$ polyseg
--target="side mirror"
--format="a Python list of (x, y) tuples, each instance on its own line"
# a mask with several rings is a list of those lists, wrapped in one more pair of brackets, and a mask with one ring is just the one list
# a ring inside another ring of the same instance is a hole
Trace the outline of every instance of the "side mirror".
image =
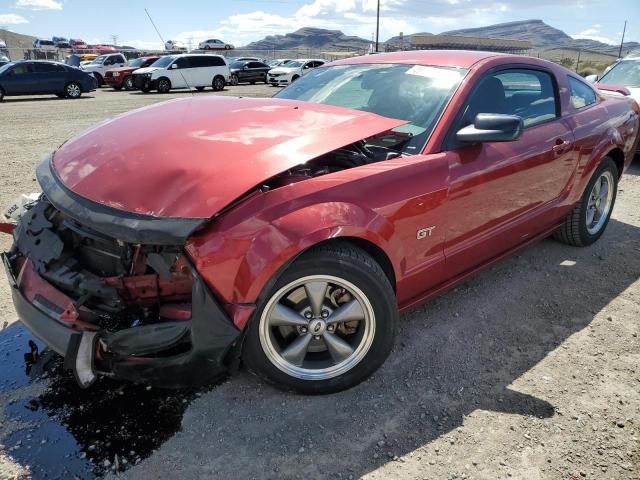
[(244, 66), (243, 66), (242, 70), (248, 70), (248, 66), (246, 65)]
[(585, 79), (587, 82), (593, 84), (597, 82), (598, 80), (598, 75), (594, 74), (590, 75), (588, 75)]
[(473, 125), (468, 125), (457, 132), (456, 137), (458, 141), (467, 143), (488, 142), (507, 142), (516, 140), (521, 136), (524, 127), (522, 118), (515, 115), (480, 113), (475, 117)]
[(177, 69), (178, 67), (179, 66), (175, 63), (171, 65), (170, 68), (171, 69)]

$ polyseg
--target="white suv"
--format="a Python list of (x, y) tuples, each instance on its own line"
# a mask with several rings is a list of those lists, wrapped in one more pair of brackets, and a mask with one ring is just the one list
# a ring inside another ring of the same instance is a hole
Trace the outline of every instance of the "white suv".
[(126, 58), (120, 53), (112, 54), (100, 55), (90, 62), (85, 64), (81, 64), (81, 69), (86, 72), (93, 74), (97, 81), (99, 87), (104, 84), (104, 79), (106, 71), (114, 68), (126, 66)]
[(212, 49), (225, 50), (229, 50), (234, 48), (234, 46), (230, 44), (227, 44), (218, 39), (209, 39), (199, 43), (199, 49), (206, 50)]
[(325, 64), (327, 61), (320, 59), (300, 59), (296, 60), (291, 60), (285, 64), (272, 69), (268, 73), (268, 81), (272, 86), (281, 85), (288, 85), (307, 73), (311, 70)]
[(225, 58), (219, 55), (203, 54), (182, 54), (178, 55), (171, 55), (162, 57), (150, 66), (136, 70), (133, 74), (133, 85), (144, 92), (148, 92), (155, 89), (160, 93), (168, 93), (171, 89), (182, 88), (195, 88), (200, 91), (209, 86), (218, 91), (223, 89), (226, 83), (230, 81), (230, 71)]

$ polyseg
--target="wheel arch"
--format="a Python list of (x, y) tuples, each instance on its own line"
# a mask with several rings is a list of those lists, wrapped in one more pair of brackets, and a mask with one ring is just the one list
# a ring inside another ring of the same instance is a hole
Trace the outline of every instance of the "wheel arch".
[(620, 147), (616, 147), (609, 151), (604, 157), (608, 157), (612, 159), (616, 165), (618, 172), (618, 179), (622, 176), (624, 168), (625, 158), (624, 152)]
[(235, 304), (255, 304), (263, 292), (299, 257), (315, 247), (330, 242), (344, 242), (365, 251), (380, 265), (394, 290), (401, 275), (403, 252), (401, 242), (394, 235), (394, 228), (387, 220), (374, 212), (356, 205), (337, 202), (311, 205), (267, 223), (263, 223), (249, 234), (247, 229), (254, 221), (233, 225), (230, 231), (216, 233), (216, 228), (186, 246), (186, 250), (204, 279), (224, 302)]

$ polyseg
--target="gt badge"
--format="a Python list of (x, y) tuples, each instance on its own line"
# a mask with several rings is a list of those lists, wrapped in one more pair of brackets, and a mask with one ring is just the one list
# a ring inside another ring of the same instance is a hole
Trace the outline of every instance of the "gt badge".
[(431, 236), (432, 232), (436, 227), (435, 226), (432, 226), (424, 228), (418, 230), (417, 233), (416, 237), (418, 240), (423, 239), (428, 236)]

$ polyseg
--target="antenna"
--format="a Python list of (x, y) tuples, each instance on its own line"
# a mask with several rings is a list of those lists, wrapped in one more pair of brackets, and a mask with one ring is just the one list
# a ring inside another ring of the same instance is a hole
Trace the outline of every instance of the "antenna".
[[(165, 42), (161, 34), (152, 18), (149, 13), (147, 9), (146, 8), (144, 9), (151, 23), (159, 37), (162, 42), (163, 46), (165, 45)], [(181, 70), (182, 69), (177, 69), (180, 74), (185, 84), (189, 90), (191, 95), (194, 96), (194, 94), (189, 84)]]

